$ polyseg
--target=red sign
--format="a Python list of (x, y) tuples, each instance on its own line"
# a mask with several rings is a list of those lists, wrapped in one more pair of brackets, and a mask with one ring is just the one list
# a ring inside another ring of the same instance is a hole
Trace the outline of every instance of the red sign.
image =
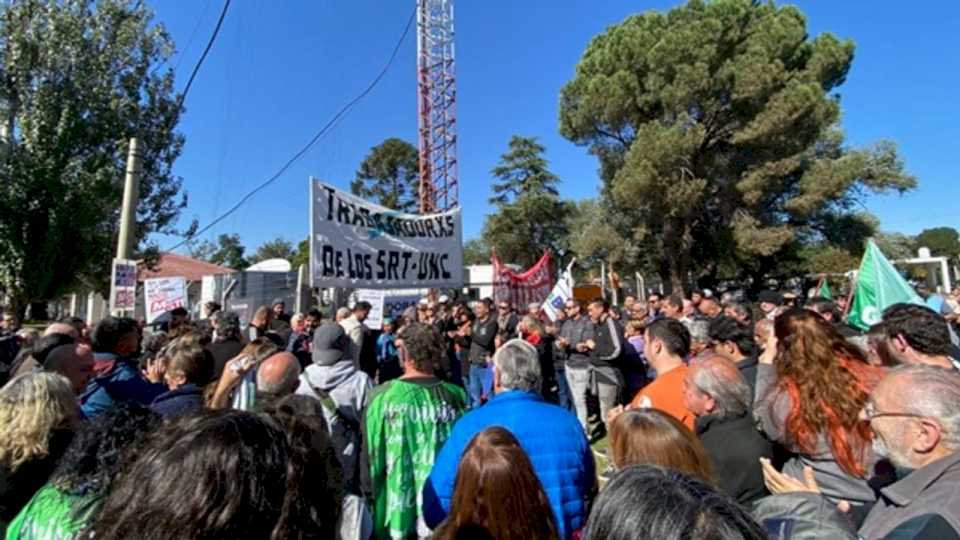
[(527, 305), (534, 302), (542, 304), (548, 297), (552, 289), (552, 276), (549, 252), (546, 252), (536, 264), (522, 273), (518, 273), (503, 265), (494, 252), (492, 256), (494, 291), (494, 299), (498, 302), (505, 300), (524, 311)]

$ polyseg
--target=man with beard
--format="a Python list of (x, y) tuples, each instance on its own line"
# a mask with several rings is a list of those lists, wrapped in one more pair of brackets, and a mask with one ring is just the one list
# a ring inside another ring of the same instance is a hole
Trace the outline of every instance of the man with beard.
[[(923, 364), (896, 367), (874, 388), (859, 417), (868, 423), (873, 434), (873, 450), (880, 457), (887, 458), (896, 469), (897, 481), (881, 489), (877, 502), (865, 519), (859, 531), (861, 538), (947, 538), (960, 536), (960, 413), (960, 376), (954, 371)], [(768, 461), (761, 460), (768, 487), (775, 493), (819, 490), (811, 472), (802, 481), (777, 472)]]

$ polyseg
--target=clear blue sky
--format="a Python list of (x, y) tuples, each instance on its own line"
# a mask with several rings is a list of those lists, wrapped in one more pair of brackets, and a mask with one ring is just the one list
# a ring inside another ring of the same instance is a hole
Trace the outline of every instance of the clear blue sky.
[[(180, 222), (195, 218), (205, 224), (271, 175), (345, 103), (365, 87), (382, 67), (414, 7), (414, 0), (234, 1), (219, 37), (191, 90), (179, 128), (186, 137), (185, 150), (173, 169), (183, 178), (190, 200)], [(910, 172), (919, 178), (919, 188), (904, 196), (870, 197), (866, 206), (882, 220), (884, 230), (914, 233), (931, 226), (958, 226), (958, 173), (960, 169), (960, 113), (956, 104), (960, 79), (960, 11), (954, 1), (930, 0), (917, 10), (895, 0), (853, 1), (804, 0), (795, 2), (806, 14), (811, 35), (827, 31), (856, 42), (856, 55), (850, 75), (841, 89), (844, 127), (851, 145), (863, 145), (884, 137), (897, 142)], [(537, 136), (547, 148), (552, 170), (562, 178), (561, 195), (578, 200), (597, 194), (597, 160), (558, 135), (557, 98), (591, 37), (635, 12), (677, 6), (677, 1), (551, 0), (461, 0), (456, 7), (459, 142), (461, 201), (464, 208), (465, 239), (479, 235), (488, 206), (490, 172), (512, 134)], [(312, 175), (346, 188), (367, 151), (387, 137), (398, 136), (416, 144), (415, 27), (403, 44), (399, 58), (378, 87), (294, 167), (235, 214), (201, 237), (212, 239), (221, 233), (238, 233), (249, 250), (277, 236), (296, 242), (308, 235), (307, 178)], [(172, 59), (180, 89), (205, 45), (222, 5), (222, 0), (156, 0), (148, 1), (177, 44), (178, 54)], [(170, 247), (177, 239), (157, 236), (161, 248)]]

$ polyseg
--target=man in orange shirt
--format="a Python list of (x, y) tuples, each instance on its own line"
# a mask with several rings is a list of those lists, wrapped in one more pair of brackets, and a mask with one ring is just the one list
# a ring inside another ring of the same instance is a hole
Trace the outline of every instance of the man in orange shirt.
[[(656, 379), (636, 394), (628, 408), (655, 408), (672, 416), (684, 424), (692, 431), (694, 427), (695, 415), (684, 405), (683, 384), (688, 368), (684, 361), (690, 350), (690, 334), (681, 322), (671, 319), (661, 319), (653, 322), (646, 327), (644, 335), (644, 355), (657, 374)], [(608, 421), (611, 421), (624, 410), (621, 406), (611, 411)]]

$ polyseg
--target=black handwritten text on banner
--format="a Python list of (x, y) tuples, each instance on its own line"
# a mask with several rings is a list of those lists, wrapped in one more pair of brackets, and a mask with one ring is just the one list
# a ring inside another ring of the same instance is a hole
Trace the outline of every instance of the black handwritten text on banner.
[(406, 287), (461, 287), (463, 282), (461, 213), (459, 208), (443, 213), (423, 215), (405, 214), (369, 202), (317, 180), (311, 178), (311, 278), (313, 287), (401, 288)]

